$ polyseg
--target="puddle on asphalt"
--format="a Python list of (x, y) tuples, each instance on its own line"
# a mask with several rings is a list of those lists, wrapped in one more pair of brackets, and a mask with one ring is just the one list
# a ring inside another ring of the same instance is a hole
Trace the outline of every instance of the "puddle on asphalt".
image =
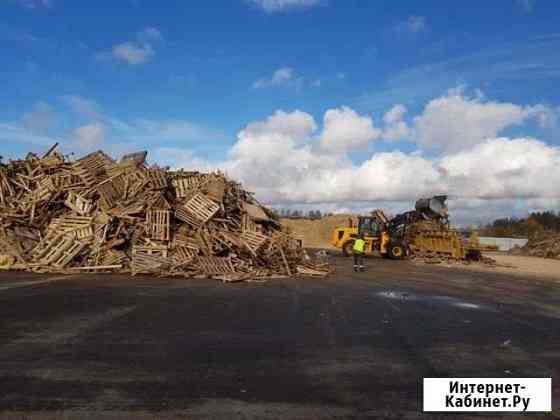
[(448, 296), (428, 295), (422, 295), (401, 291), (383, 291), (372, 294), (375, 296), (387, 299), (396, 300), (404, 302), (408, 301), (432, 304), (441, 304), (453, 306), (459, 308), (473, 310), (488, 310), (493, 311), (495, 309), (487, 305), (478, 304), (464, 301), (459, 299)]

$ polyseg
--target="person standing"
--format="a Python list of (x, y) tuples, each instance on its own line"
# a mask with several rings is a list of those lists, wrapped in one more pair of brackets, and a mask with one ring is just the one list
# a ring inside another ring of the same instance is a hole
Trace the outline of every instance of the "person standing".
[(362, 233), (354, 243), (353, 247), (354, 269), (355, 272), (364, 271), (363, 258), (365, 250), (365, 244), (364, 235)]

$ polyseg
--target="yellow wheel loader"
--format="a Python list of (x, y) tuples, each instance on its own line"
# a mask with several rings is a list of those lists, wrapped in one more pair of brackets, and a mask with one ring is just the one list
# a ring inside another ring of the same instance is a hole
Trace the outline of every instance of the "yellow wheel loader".
[(380, 210), (373, 211), (370, 216), (359, 216), (357, 225), (350, 221), (349, 226), (336, 228), (333, 232), (331, 242), (333, 246), (341, 249), (344, 255), (348, 256), (352, 254), (353, 243), (358, 236), (363, 235), (366, 243), (366, 254), (376, 254), (393, 259), (403, 259), (408, 256), (423, 257), (438, 257), (456, 259), (480, 259), (480, 251), (465, 245), (460, 234), (449, 227), (448, 214), (448, 209), (446, 205), (447, 196), (436, 196), (431, 198), (421, 199), (416, 202), (415, 210), (400, 214), (390, 219)]

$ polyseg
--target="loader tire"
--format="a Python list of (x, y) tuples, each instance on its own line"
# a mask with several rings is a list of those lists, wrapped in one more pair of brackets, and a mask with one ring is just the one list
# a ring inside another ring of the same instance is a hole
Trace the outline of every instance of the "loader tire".
[(405, 258), (406, 256), (406, 249), (402, 244), (398, 243), (391, 243), (393, 244), (389, 244), (388, 251), (388, 255), (390, 259), (401, 260)]
[(345, 257), (350, 257), (353, 253), (354, 240), (348, 240), (348, 241), (344, 243), (342, 248), (342, 252)]

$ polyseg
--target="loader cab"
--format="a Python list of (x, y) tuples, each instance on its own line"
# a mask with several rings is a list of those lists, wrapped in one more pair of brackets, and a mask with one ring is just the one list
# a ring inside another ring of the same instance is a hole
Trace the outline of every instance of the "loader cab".
[(366, 237), (377, 237), (381, 235), (383, 231), (383, 227), (381, 223), (377, 219), (373, 217), (359, 217), (358, 222), (358, 233), (359, 235), (363, 234)]

